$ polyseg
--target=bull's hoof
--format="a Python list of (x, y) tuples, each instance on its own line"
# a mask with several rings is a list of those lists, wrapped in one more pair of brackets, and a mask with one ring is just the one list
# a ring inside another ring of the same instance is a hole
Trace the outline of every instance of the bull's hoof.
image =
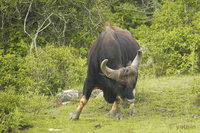
[(130, 115), (131, 117), (135, 117), (136, 116), (135, 112), (131, 112)]
[(71, 113), (70, 116), (70, 120), (69, 118), (70, 121), (74, 120), (78, 120), (80, 115), (80, 114), (81, 113), (76, 111), (75, 113)]
[(136, 116), (135, 110), (134, 107), (130, 110), (130, 116), (132, 117)]
[(123, 116), (122, 113), (117, 113), (116, 115), (116, 119), (119, 120), (123, 120)]
[(114, 116), (116, 115), (117, 111), (118, 110), (110, 110), (109, 113), (109, 115)]

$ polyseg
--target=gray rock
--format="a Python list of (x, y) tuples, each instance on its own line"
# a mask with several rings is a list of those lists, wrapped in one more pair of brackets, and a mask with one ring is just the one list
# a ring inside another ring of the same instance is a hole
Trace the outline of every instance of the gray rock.
[(57, 96), (56, 97), (60, 99), (62, 102), (66, 102), (72, 99), (76, 99), (79, 98), (79, 91), (77, 90), (66, 90), (62, 93), (57, 94)]
[[(82, 91), (78, 91), (78, 90), (73, 89), (71, 90), (66, 90), (61, 93), (57, 94), (56, 97), (55, 105), (58, 106), (66, 105), (71, 103), (70, 100), (75, 99), (80, 99), (82, 96)], [(102, 91), (98, 89), (97, 89), (93, 91), (92, 92), (91, 98), (98, 98), (103, 97), (103, 91)]]
[(92, 91), (92, 96), (95, 97), (101, 93), (102, 91), (103, 93), (103, 91), (99, 89), (96, 89)]
[(61, 103), (67, 103), (65, 102), (69, 103), (67, 102), (73, 99), (77, 99), (80, 98), (81, 93), (77, 90), (73, 89), (71, 90), (66, 90), (63, 92), (56, 95), (56, 106), (64, 105), (66, 105)]

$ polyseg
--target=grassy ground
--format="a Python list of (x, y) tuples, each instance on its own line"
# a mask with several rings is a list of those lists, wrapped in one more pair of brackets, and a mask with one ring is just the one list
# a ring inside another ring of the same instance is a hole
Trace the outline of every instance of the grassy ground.
[[(176, 76), (156, 78), (150, 78), (140, 79), (137, 85), (135, 109), (136, 109), (136, 116), (132, 118), (128, 116), (129, 108), (128, 110), (128, 105), (122, 105), (121, 108), (125, 119), (121, 121), (117, 121), (115, 117), (108, 116), (108, 112), (111, 108), (112, 104), (107, 104), (103, 98), (95, 99), (90, 99), (90, 100), (84, 109), (78, 121), (67, 121), (70, 117), (70, 113), (75, 111), (75, 110), (78, 105), (78, 100), (73, 101), (72, 103), (61, 107), (44, 110), (39, 114), (31, 119), (33, 119), (33, 127), (22, 131), (22, 132), (27, 133), (55, 132), (68, 133), (88, 133), (92, 132), (99, 133), (183, 133), (198, 133), (200, 130), (200, 100), (199, 96), (200, 88), (200, 75), (193, 76)], [(57, 129), (61, 129), (58, 131), (49, 131), (50, 128)]]

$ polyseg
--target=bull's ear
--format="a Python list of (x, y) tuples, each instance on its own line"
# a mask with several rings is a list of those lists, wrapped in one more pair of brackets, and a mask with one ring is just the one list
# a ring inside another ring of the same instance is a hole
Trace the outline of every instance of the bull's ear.
[(140, 48), (137, 52), (137, 54), (131, 65), (133, 69), (138, 70), (142, 57), (142, 49)]

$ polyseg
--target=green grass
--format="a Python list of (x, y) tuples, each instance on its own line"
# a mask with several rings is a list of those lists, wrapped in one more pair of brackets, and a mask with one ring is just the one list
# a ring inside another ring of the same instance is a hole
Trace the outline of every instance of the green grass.
[[(135, 101), (136, 117), (129, 117), (128, 112), (129, 112), (128, 105), (124, 104), (121, 107), (125, 119), (121, 121), (117, 121), (115, 117), (108, 116), (108, 111), (110, 110), (112, 105), (105, 102), (104, 98), (94, 99), (90, 99), (88, 103), (85, 107), (78, 121), (68, 121), (70, 117), (70, 113), (75, 111), (78, 105), (79, 100), (74, 100), (70, 105), (63, 106), (56, 108), (52, 108), (44, 110), (34, 117), (32, 117), (33, 127), (20, 132), (29, 133), (51, 132), (72, 133), (139, 133), (198, 133), (200, 130), (200, 100), (199, 96), (200, 90), (200, 75), (196, 75), (192, 76), (176, 76), (156, 78), (147, 78), (138, 80), (136, 91), (136, 103)], [(60, 131), (48, 131), (49, 128), (60, 129)], [(97, 127), (94, 125), (100, 125)]]

